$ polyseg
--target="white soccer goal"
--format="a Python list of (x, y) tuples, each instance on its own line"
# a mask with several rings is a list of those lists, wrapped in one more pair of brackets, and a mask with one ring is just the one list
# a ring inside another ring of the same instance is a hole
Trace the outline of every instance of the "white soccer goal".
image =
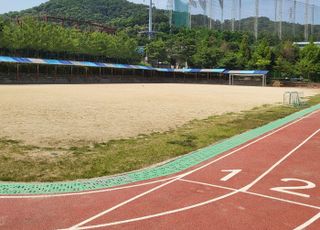
[(286, 105), (297, 106), (301, 106), (306, 102), (303, 100), (304, 96), (303, 92), (300, 92), (294, 91), (292, 92), (285, 92), (283, 96), (283, 104)]

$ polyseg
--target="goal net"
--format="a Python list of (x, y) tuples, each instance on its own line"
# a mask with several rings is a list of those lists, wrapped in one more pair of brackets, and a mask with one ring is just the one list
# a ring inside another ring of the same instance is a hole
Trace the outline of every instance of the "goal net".
[(283, 96), (283, 103), (284, 105), (297, 106), (302, 106), (304, 103), (304, 99), (303, 101), (304, 96), (302, 92), (292, 91), (294, 92), (285, 92)]

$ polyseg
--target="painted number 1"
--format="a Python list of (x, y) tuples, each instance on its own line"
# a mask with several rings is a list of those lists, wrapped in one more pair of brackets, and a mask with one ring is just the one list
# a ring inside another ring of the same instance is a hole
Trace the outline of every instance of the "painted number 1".
[(280, 181), (287, 182), (292, 182), (290, 181), (296, 182), (300, 182), (305, 184), (306, 185), (299, 186), (281, 187), (277, 187), (269, 189), (271, 190), (283, 193), (294, 195), (307, 198), (310, 198), (310, 195), (298, 192), (291, 191), (294, 190), (301, 190), (312, 189), (316, 187), (317, 186), (313, 183), (309, 181), (293, 178), (285, 178)]
[(221, 172), (229, 172), (229, 174), (224, 177), (220, 179), (220, 181), (224, 181), (224, 182), (229, 180), (236, 175), (242, 171), (241, 169), (235, 169), (231, 170), (221, 170)]

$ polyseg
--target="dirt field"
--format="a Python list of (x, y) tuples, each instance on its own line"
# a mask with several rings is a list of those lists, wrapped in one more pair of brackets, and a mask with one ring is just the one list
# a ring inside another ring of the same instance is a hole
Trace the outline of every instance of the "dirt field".
[[(0, 138), (4, 137), (15, 140), (21, 140), (28, 144), (44, 146), (70, 145), (81, 144), (89, 142), (103, 142), (109, 140), (136, 136), (142, 134), (165, 131), (174, 128), (194, 119), (202, 119), (211, 115), (229, 112), (235, 112), (250, 109), (256, 106), (281, 102), (283, 93), (292, 89), (284, 88), (273, 88), (201, 85), (167, 84), (124, 84), (120, 85), (50, 85), (0, 86)], [(305, 96), (309, 96), (320, 93), (320, 89), (298, 89), (298, 91), (304, 92)]]

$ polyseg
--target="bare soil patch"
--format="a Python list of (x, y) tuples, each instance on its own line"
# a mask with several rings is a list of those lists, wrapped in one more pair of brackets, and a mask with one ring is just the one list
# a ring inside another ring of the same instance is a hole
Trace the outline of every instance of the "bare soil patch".
[(320, 93), (319, 89), (310, 89), (270, 88), (234, 86), (179, 84), (113, 84), (111, 85), (0, 85), (0, 137), (15, 140), (20, 140), (29, 145), (56, 147), (61, 146), (80, 145), (99, 142), (106, 142), (113, 139), (127, 138), (149, 133), (167, 131), (195, 119), (203, 119), (213, 115), (217, 115), (229, 112), (237, 112), (250, 109), (265, 104), (281, 103), (283, 92), (291, 90), (304, 92), (305, 97)]

